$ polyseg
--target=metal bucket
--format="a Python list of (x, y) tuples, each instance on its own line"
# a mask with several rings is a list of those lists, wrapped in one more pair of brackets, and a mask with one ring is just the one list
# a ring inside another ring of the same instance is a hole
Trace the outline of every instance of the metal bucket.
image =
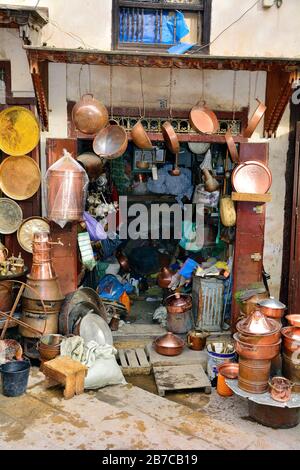
[(297, 360), (298, 364), (293, 359), (293, 354), (287, 355), (285, 351), (284, 353), (283, 351), (282, 360), (282, 365), (283, 373), (284, 377), (288, 378), (290, 381), (294, 383), (293, 390), (293, 392), (300, 393), (300, 352)]
[(241, 389), (247, 392), (255, 394), (260, 394), (265, 393), (268, 389), (268, 383), (270, 376), (271, 364), (271, 360), (259, 360), (247, 359), (240, 356), (239, 359), (239, 369), (238, 384)]
[(193, 304), (193, 314), (197, 327), (203, 330), (212, 331), (220, 331), (222, 326), (223, 314), (223, 302), (224, 286), (223, 281), (212, 279), (203, 279), (194, 275), (193, 280), (192, 294)]
[(186, 310), (188, 311), (177, 313), (169, 313), (168, 311), (167, 323), (167, 327), (168, 331), (179, 334), (184, 334), (190, 331), (193, 327), (192, 314), (192, 310)]

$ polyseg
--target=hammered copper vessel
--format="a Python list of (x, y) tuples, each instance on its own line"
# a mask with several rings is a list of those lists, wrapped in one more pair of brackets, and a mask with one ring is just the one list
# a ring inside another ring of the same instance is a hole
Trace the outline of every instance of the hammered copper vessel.
[[(27, 287), (24, 292), (22, 302), (23, 321), (28, 324), (39, 324), (41, 320), (44, 326), (46, 320), (46, 326), (44, 332), (48, 334), (53, 334), (57, 333), (58, 327), (58, 317), (62, 303), (64, 299), (57, 277), (52, 264), (51, 253), (51, 245), (55, 243), (50, 241), (48, 232), (38, 232), (34, 234), (33, 245), (33, 260), (31, 272), (27, 276)], [(23, 336), (28, 337), (36, 337), (33, 333), (23, 328), (20, 331)], [(46, 319), (45, 316), (45, 311), (40, 300), (43, 300), (46, 311)]]
[(105, 106), (99, 101), (94, 98), (92, 94), (85, 94), (74, 106), (72, 113), (72, 119), (74, 124), (77, 129), (86, 134), (92, 135), (95, 134), (105, 127), (108, 123), (109, 117), (108, 112)]

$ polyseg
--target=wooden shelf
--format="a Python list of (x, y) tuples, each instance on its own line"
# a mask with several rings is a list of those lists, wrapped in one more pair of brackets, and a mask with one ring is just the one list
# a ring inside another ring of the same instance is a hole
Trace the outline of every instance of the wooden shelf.
[(259, 202), (264, 203), (273, 201), (272, 200), (272, 196), (270, 193), (264, 194), (241, 193), (236, 192), (232, 192), (232, 193), (231, 197), (233, 201), (246, 202)]

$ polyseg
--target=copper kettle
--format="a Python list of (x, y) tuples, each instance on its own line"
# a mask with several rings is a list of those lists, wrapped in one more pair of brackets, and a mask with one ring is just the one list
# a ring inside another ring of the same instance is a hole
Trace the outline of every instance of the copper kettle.
[(158, 275), (157, 280), (157, 282), (159, 287), (163, 289), (167, 289), (169, 286), (172, 280), (172, 278), (174, 274), (169, 268), (165, 267), (164, 268), (163, 267)]

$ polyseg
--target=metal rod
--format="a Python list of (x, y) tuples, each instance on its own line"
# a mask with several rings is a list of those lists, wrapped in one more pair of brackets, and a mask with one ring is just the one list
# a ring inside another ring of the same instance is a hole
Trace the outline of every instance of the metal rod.
[(11, 318), (9, 314), (0, 311), (0, 316), (4, 316), (4, 317), (9, 319), (15, 322), (19, 325), (34, 332), (35, 333), (37, 333), (42, 336), (44, 333), (32, 327), (26, 323), (20, 320), (15, 318)]
[(5, 323), (1, 334), (1, 338), (0, 339), (3, 340), (7, 330), (8, 326), (10, 322), (10, 319), (12, 319), (19, 302), (25, 288), (25, 284), (23, 284), (19, 290), (18, 294), (16, 298), (12, 308)]

